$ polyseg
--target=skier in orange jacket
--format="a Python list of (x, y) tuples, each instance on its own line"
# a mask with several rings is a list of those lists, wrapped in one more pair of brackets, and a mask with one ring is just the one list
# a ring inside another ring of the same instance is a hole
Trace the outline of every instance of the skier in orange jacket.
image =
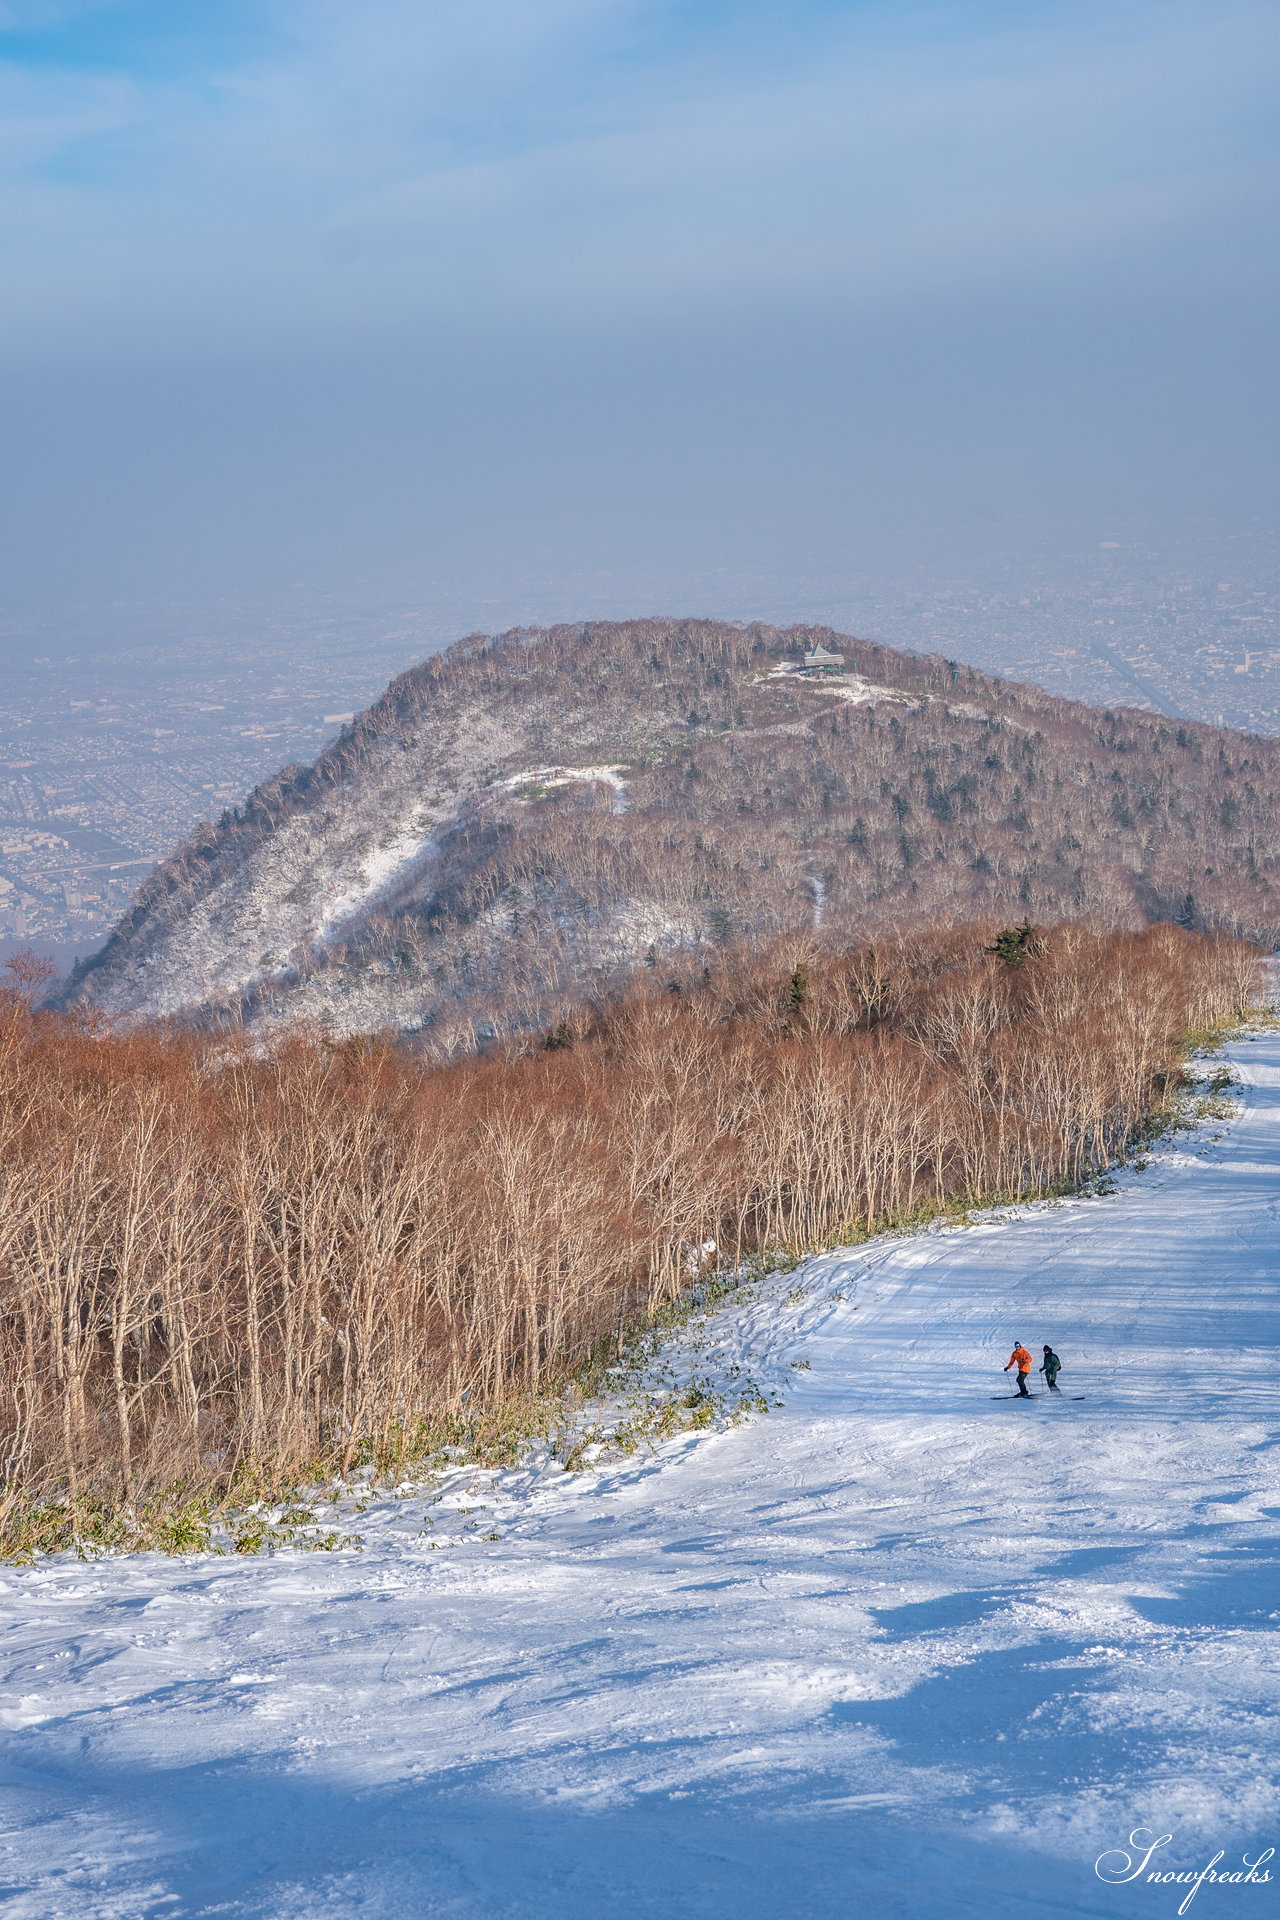
[(1032, 1397), (1029, 1393), (1027, 1382), (1033, 1363), (1031, 1356), (1020, 1341), (1015, 1344), (1011, 1357), (1004, 1370), (1006, 1373), (1016, 1365), (1018, 1373), (1019, 1396), (1024, 1397)]

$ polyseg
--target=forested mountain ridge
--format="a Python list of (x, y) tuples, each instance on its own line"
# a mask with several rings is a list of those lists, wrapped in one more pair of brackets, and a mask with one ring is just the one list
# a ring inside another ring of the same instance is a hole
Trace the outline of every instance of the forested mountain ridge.
[[(538, 1023), (632, 965), (813, 928), (832, 939), (951, 916), (1089, 917), (1118, 927), (1171, 917), (1272, 942), (1280, 928), (1280, 743), (1132, 710), (1096, 710), (932, 656), (913, 656), (823, 630), (651, 619), (474, 636), (403, 674), (310, 768), (286, 767), (217, 824), (201, 828), (151, 875), (105, 948), (72, 976), (60, 998), (118, 1014), (239, 1022), (305, 1018), (341, 1034), (390, 1027), (453, 1044), (473, 1034)], [(840, 665), (804, 665), (816, 647), (841, 656)]]

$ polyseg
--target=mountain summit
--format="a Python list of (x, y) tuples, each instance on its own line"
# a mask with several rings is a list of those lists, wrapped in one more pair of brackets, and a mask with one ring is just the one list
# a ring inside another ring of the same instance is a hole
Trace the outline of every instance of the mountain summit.
[(1272, 941), (1279, 929), (1280, 743), (1132, 710), (1096, 710), (932, 656), (912, 656), (819, 628), (658, 619), (474, 635), (398, 677), (310, 768), (286, 767), (215, 825), (201, 827), (149, 877), (105, 947), (73, 973), (60, 998), (115, 1014), (225, 1023), (314, 1021), (341, 1035), (386, 1028), (424, 1033), (444, 1045), (553, 1018), (557, 1008), (630, 968), (789, 932), (854, 937), (941, 916), (1090, 917), (1116, 926), (1169, 917)]

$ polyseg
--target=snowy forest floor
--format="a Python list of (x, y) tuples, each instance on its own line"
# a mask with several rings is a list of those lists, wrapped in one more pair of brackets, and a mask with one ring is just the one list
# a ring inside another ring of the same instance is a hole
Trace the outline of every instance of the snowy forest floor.
[[(1188, 1886), (1105, 1883), (1094, 1862), (1140, 1827), (1170, 1837), (1149, 1870), (1236, 1869), (1280, 1840), (1280, 1352), (1280, 1035), (1259, 1032), (1227, 1050), (1243, 1087), (1240, 1114), (1165, 1143), (1112, 1194), (1026, 1208), (815, 1258), (671, 1338), (674, 1370), (730, 1386), (748, 1376), (783, 1404), (727, 1430), (696, 1432), (571, 1475), (542, 1456), (516, 1473), (454, 1472), (430, 1494), (374, 1501), (358, 1519), (364, 1550), (242, 1558), (54, 1560), (2, 1572), (3, 1910), (16, 1920), (231, 1915), (250, 1920), (774, 1920), (1003, 1920), (1003, 1915), (1174, 1916)], [(1063, 1355), (1062, 1396), (1017, 1403), (1002, 1368), (1015, 1338)], [(1202, 1886), (1194, 1915), (1259, 1916), (1274, 1905), (1273, 1883)]]

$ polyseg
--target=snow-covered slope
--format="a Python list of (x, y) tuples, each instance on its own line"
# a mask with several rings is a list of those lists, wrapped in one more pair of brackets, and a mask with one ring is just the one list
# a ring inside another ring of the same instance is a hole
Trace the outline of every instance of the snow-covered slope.
[(520, 730), (482, 711), (443, 710), (389, 738), (384, 730), (360, 755), (358, 779), (337, 779), (310, 805), (286, 811), (243, 850), (219, 861), (205, 884), (156, 903), (160, 910), (143, 917), (144, 937), (120, 946), (97, 975), (91, 974), (95, 1002), (109, 1012), (144, 1012), (150, 1017), (181, 1015), (241, 1003), (246, 995), (290, 976), (298, 962), (426, 877), (437, 833), (453, 824), (462, 808), (497, 780), (520, 745)]
[[(785, 1914), (866, 1920), (997, 1920), (1016, 1915), (1174, 1916), (1188, 1886), (1114, 1883), (1135, 1830), (1169, 1837), (1148, 1871), (1237, 1870), (1280, 1841), (1280, 1406), (1280, 1038), (1265, 1034), (1232, 1049), (1246, 1085), (1242, 1117), (1163, 1152), (1112, 1196), (1007, 1212), (984, 1223), (824, 1256), (684, 1341), (686, 1363), (790, 1383), (776, 1412), (583, 1473), (456, 1474), (441, 1503), (387, 1502), (360, 1519), (366, 1550), (263, 1560), (52, 1564), (4, 1573), (5, 1885), (13, 1920), (170, 1915), (480, 1920), (762, 1920)], [(1015, 1337), (1063, 1355), (1062, 1398), (1015, 1404), (1000, 1370)], [(1193, 1913), (1232, 1920), (1275, 1910), (1273, 1881), (1201, 1887)]]

